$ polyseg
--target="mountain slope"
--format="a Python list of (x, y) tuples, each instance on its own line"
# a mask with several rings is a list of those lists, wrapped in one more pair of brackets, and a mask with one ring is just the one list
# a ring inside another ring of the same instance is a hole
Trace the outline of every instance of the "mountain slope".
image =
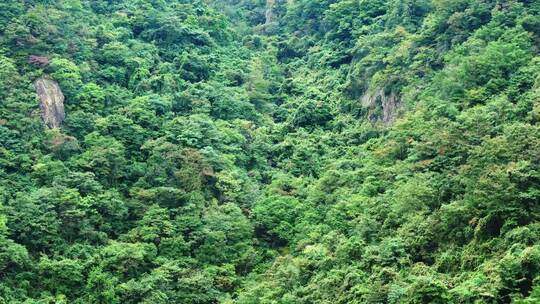
[[(375, 0), (305, 1), (194, 1), (100, 0), (26, 1), (10, 0), (0, 5), (0, 303), (535, 303), (540, 301), (540, 158), (540, 58), (540, 5), (535, 1), (386, 1)], [(49, 128), (42, 119), (34, 82), (44, 78), (57, 83), (64, 96), (65, 119), (59, 128)]]

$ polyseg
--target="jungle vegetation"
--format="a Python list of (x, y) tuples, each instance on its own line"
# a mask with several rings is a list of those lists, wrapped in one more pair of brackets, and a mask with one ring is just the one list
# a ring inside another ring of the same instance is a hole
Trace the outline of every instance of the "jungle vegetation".
[[(540, 0), (15, 0), (1, 0), (0, 5), (0, 303), (199, 304), (509, 303), (540, 304)], [(65, 119), (59, 128), (50, 128), (43, 122), (34, 82), (42, 76), (57, 82), (65, 97)]]

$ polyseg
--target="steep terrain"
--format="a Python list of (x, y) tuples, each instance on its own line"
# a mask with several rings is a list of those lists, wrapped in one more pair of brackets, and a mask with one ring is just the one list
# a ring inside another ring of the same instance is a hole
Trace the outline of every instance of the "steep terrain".
[(540, 2), (532, 0), (226, 0), (222, 1), (152, 0), (9, 0), (0, 2), (0, 303), (205, 303), (540, 303)]

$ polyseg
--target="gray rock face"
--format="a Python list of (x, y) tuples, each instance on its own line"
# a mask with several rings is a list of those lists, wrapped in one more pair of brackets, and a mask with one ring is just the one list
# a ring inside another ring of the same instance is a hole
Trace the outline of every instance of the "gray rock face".
[(40, 106), (44, 123), (50, 128), (58, 128), (65, 118), (64, 103), (64, 96), (57, 82), (46, 78), (39, 78), (34, 83), (35, 88), (40, 100)]
[[(362, 96), (361, 101), (363, 106), (370, 109), (368, 115), (371, 121), (374, 122), (380, 119), (385, 126), (390, 126), (397, 119), (400, 106), (401, 102), (398, 96), (392, 92), (386, 95), (383, 89), (379, 88), (371, 92), (367, 92)], [(379, 115), (375, 115), (376, 107), (380, 107), (382, 111)]]
[(266, 4), (265, 19), (265, 25), (266, 25), (270, 24), (273, 20), (273, 8), (275, 1), (276, 0), (266, 0)]

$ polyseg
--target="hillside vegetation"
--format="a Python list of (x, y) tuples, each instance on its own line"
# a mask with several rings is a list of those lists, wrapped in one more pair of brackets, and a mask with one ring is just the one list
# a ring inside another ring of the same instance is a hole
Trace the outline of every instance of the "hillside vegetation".
[[(540, 304), (540, 1), (532, 0), (6, 0), (0, 1), (0, 303), (201, 304), (509, 303)], [(64, 104), (44, 121), (45, 109), (35, 90), (39, 85), (57, 92), (50, 99)]]

